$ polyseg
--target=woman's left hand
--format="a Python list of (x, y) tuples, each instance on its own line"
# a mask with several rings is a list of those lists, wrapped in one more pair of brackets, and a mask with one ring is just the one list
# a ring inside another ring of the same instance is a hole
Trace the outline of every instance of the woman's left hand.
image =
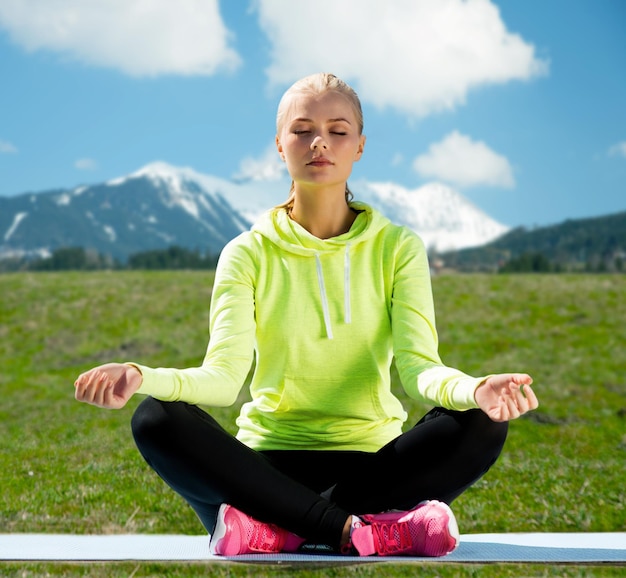
[(537, 397), (530, 386), (533, 380), (529, 375), (514, 373), (512, 374), (499, 374), (488, 377), (476, 390), (474, 396), (479, 407), (495, 422), (503, 422), (517, 418), (525, 413), (538, 407)]

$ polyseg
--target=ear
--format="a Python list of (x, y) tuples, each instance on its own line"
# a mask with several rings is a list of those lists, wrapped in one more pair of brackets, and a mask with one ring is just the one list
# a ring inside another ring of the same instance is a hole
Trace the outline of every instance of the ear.
[(356, 161), (360, 160), (361, 157), (363, 153), (366, 140), (366, 139), (365, 135), (361, 135), (358, 146), (354, 161), (356, 162)]
[(283, 149), (283, 148), (278, 135), (276, 135), (275, 140), (276, 146), (281, 159), (285, 162), (285, 155)]

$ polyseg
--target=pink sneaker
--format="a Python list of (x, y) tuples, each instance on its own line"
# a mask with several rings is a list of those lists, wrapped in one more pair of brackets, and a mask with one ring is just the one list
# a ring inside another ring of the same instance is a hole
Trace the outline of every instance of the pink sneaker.
[(229, 505), (221, 504), (219, 511), (216, 526), (211, 538), (209, 547), (212, 554), (227, 556), (235, 556), (243, 554), (274, 553), (283, 552), (295, 552), (304, 543), (303, 539), (275, 525), (260, 522)]
[(381, 556), (406, 555), (436, 557), (445, 555), (453, 551), (459, 543), (459, 532), (456, 520), (449, 506), (444, 503), (434, 500), (420, 503), (415, 509), (403, 512), (390, 512), (379, 514), (359, 516), (365, 524), (354, 529), (351, 538), (352, 545), (361, 556), (377, 555)]

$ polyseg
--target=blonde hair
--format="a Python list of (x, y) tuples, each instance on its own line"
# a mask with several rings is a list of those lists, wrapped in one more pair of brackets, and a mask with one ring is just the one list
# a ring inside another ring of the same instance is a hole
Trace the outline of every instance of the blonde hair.
[[(283, 128), (285, 116), (291, 98), (297, 95), (319, 96), (327, 92), (335, 92), (345, 97), (353, 109), (357, 122), (359, 135), (362, 134), (364, 125), (362, 107), (357, 93), (345, 82), (333, 74), (329, 73), (317, 73), (303, 78), (295, 82), (283, 95), (278, 105), (276, 123), (277, 134), (280, 134)], [(276, 208), (284, 208), (289, 212), (293, 205), (294, 197), (294, 182), (292, 181), (288, 200)], [(346, 202), (352, 201), (353, 196), (346, 183)]]

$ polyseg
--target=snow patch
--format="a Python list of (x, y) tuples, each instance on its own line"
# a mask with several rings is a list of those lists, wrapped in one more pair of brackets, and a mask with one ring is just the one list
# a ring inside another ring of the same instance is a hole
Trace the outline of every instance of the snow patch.
[(127, 181), (129, 177), (128, 176), (124, 176), (122, 177), (115, 178), (111, 180), (110, 180), (105, 183), (106, 186), (118, 186), (122, 184)]
[(111, 243), (115, 242), (117, 238), (117, 235), (115, 229), (109, 225), (103, 225), (103, 230), (105, 234), (108, 238)]
[(66, 206), (70, 204), (71, 202), (71, 197), (68, 193), (64, 193), (56, 197), (55, 201), (58, 206)]
[(179, 198), (175, 200), (173, 204), (180, 206), (184, 210), (191, 215), (196, 219), (200, 220), (200, 211), (197, 204), (194, 199), (184, 196), (179, 191)]
[(28, 216), (28, 212), (19, 212), (14, 216), (12, 224), (9, 228), (5, 233), (4, 237), (4, 241), (7, 242), (13, 235), (19, 226), (20, 223)]

